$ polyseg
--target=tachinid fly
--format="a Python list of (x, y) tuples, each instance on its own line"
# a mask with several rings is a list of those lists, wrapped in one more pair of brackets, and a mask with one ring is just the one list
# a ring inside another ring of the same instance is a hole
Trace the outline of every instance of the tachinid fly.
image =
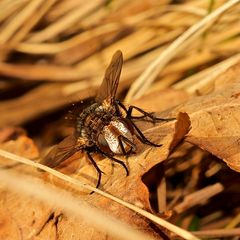
[[(152, 113), (146, 112), (135, 106), (124, 107), (126, 106), (115, 98), (121, 72), (123, 61), (122, 51), (117, 51), (113, 56), (110, 64), (107, 69), (103, 80), (97, 95), (95, 99), (95, 103), (86, 108), (76, 116), (75, 127), (75, 132), (71, 135), (67, 137), (55, 147), (51, 150), (49, 154), (44, 158), (42, 163), (50, 167), (56, 167), (71, 156), (78, 151), (85, 151), (88, 157), (88, 158), (96, 169), (99, 175), (97, 186), (98, 187), (101, 181), (101, 176), (102, 172), (92, 157), (92, 153), (97, 152), (117, 163), (121, 164), (124, 168), (128, 176), (129, 172), (128, 169), (124, 162), (116, 158), (115, 155), (123, 155), (127, 156), (135, 151), (136, 147), (133, 138), (133, 134), (143, 143), (158, 147), (162, 146), (151, 142), (150, 142), (136, 125), (133, 120), (135, 119), (150, 120), (154, 122), (158, 120), (163, 121), (168, 121), (174, 119), (164, 119), (155, 117)], [(141, 116), (132, 116), (132, 110), (134, 109), (141, 113)]]

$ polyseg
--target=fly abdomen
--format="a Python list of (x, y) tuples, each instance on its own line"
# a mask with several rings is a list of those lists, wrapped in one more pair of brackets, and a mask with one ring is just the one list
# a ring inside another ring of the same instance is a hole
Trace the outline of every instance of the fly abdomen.
[(129, 152), (132, 148), (136, 148), (133, 142), (133, 136), (131, 131), (128, 127), (124, 120), (119, 118), (120, 119), (113, 120), (107, 125), (103, 127), (102, 131), (98, 138), (98, 145), (106, 151), (106, 149), (111, 152), (115, 154), (119, 154), (123, 155)]

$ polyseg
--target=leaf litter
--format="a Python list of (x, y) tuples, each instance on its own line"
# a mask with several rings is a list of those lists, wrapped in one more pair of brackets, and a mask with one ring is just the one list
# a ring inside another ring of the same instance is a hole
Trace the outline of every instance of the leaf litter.
[[(192, 232), (195, 236), (212, 238), (225, 237), (232, 239), (239, 234), (239, 170), (239, 72), (238, 39), (239, 29), (235, 20), (238, 18), (238, 4), (232, 11), (223, 14), (202, 36), (198, 36), (193, 43), (171, 60), (162, 72), (158, 72), (157, 81), (148, 89), (141, 89), (147, 94), (131, 103), (149, 111), (156, 111), (160, 117), (175, 117), (182, 111), (177, 122), (153, 125), (147, 123), (136, 122), (151, 140), (164, 144), (162, 148), (151, 148), (138, 143), (138, 153), (125, 160), (130, 170), (130, 176), (126, 178), (123, 169), (109, 160), (97, 156), (99, 166), (104, 172), (101, 189), (126, 201), (134, 204), (163, 218), (172, 223)], [(51, 145), (58, 142), (71, 131), (48, 113), (58, 116), (64, 115), (57, 109), (63, 109), (70, 101), (78, 101), (94, 94), (106, 65), (114, 50), (120, 48), (125, 54), (123, 77), (120, 86), (121, 90), (119, 97), (125, 97), (122, 90), (126, 90), (145, 68), (159, 56), (167, 46), (189, 27), (196, 23), (205, 14), (209, 6), (202, 1), (194, 1), (173, 6), (164, 0), (156, 9), (155, 3), (133, 1), (128, 7), (121, 0), (116, 6), (113, 0), (112, 10), (107, 10), (101, 1), (95, 3), (89, 7), (83, 8), (81, 14), (88, 17), (82, 19), (81, 23), (67, 29), (57, 27), (74, 13), (73, 22), (80, 17), (75, 9), (78, 5), (65, 1), (51, 6), (55, 1), (38, 2), (42, 10), (34, 17), (34, 5), (26, 1), (18, 7), (27, 9), (17, 16), (22, 19), (16, 25), (11, 17), (17, 6), (8, 6), (5, 14), (0, 19), (6, 23), (1, 30), (4, 50), (1, 54), (1, 75), (0, 90), (2, 94), (0, 106), (0, 148), (35, 161), (40, 161), (39, 152), (43, 156)], [(102, 239), (107, 237), (106, 233), (102, 232), (48, 204), (1, 187), (1, 222), (3, 226), (0, 233), (1, 239), (68, 239), (70, 235), (74, 239)], [(157, 226), (139, 214), (120, 205), (109, 199), (76, 187), (49, 174), (1, 157), (1, 167), (10, 172), (16, 172), (39, 178), (71, 193), (76, 198), (83, 199), (94, 206), (112, 214), (137, 229), (142, 230), (156, 238), (171, 239), (177, 238), (176, 233)], [(97, 178), (95, 170), (88, 162), (84, 154), (78, 152), (57, 169), (61, 172), (94, 186)], [(43, 18), (43, 29), (35, 30), (33, 26)], [(212, 12), (226, 2), (218, 1), (212, 4)], [(96, 39), (104, 45), (94, 44), (92, 48), (85, 47)], [(19, 28), (6, 31), (8, 24)], [(54, 30), (48, 36), (43, 33), (50, 29)], [(15, 58), (16, 53), (28, 58)], [(31, 70), (30, 75), (23, 71), (24, 68)], [(118, 19), (120, 15), (124, 24), (119, 24)], [(25, 23), (23, 18), (30, 18), (29, 23)], [(40, 103), (32, 107), (32, 101)], [(16, 89), (21, 89), (21, 94), (16, 93)], [(161, 6), (165, 6), (165, 10), (161, 12)], [(13, 30), (18, 32), (14, 38)], [(23, 130), (14, 126), (23, 126)]]

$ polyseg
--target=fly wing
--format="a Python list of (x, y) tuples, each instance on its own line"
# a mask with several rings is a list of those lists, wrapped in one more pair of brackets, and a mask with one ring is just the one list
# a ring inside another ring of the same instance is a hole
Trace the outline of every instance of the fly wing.
[(64, 139), (49, 152), (44, 158), (41, 163), (49, 167), (54, 168), (56, 167), (64, 161), (71, 157), (71, 156), (79, 150), (79, 148), (77, 145), (77, 140), (76, 136), (72, 135), (70, 135)]
[(113, 56), (110, 64), (106, 70), (103, 80), (97, 95), (96, 97), (96, 101), (100, 103), (106, 102), (109, 106), (112, 103), (115, 98), (116, 92), (118, 87), (120, 75), (122, 70), (123, 58), (122, 53), (119, 49)]

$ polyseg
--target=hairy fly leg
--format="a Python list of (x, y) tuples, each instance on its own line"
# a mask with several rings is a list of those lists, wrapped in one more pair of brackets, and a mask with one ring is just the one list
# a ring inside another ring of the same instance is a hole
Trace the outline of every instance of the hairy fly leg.
[(132, 117), (128, 117), (129, 111), (125, 106), (124, 104), (123, 104), (119, 101), (117, 101), (117, 104), (126, 112), (127, 116), (126, 118), (130, 121), (130, 123), (133, 127), (137, 133), (136, 135), (137, 137), (142, 143), (157, 147), (161, 147), (163, 145), (161, 144), (156, 144), (147, 139), (142, 132), (133, 121), (132, 119), (133, 119)]
[(124, 162), (120, 160), (115, 158), (109, 154), (104, 152), (98, 148), (97, 151), (99, 152), (104, 156), (110, 159), (115, 162), (116, 162), (122, 166), (124, 167), (122, 168), (124, 168), (126, 172), (126, 176), (130, 175), (129, 174), (129, 171), (127, 167)]
[[(117, 104), (125, 111), (127, 115), (126, 118), (131, 119), (143, 119), (147, 118), (151, 119), (151, 121), (155, 123), (157, 121), (172, 121), (177, 119), (175, 118), (161, 118), (154, 116), (154, 112), (147, 112), (140, 108), (132, 105), (130, 105), (128, 109), (119, 101), (117, 99)], [(142, 116), (133, 116), (132, 113), (133, 109), (134, 109), (143, 114)]]
[(88, 150), (86, 150), (86, 151), (88, 158), (91, 162), (96, 170), (97, 170), (98, 174), (98, 180), (96, 186), (96, 188), (98, 188), (101, 182), (102, 173), (103, 173), (100, 168), (99, 168), (97, 164), (91, 155), (90, 151)]
[[(136, 149), (136, 147), (134, 143), (130, 140), (124, 136), (120, 135), (119, 137), (118, 135), (118, 139), (120, 147), (124, 156), (128, 157), (131, 153), (135, 153)], [(130, 145), (130, 149), (127, 153), (124, 147), (123, 143), (128, 145), (129, 147)]]

